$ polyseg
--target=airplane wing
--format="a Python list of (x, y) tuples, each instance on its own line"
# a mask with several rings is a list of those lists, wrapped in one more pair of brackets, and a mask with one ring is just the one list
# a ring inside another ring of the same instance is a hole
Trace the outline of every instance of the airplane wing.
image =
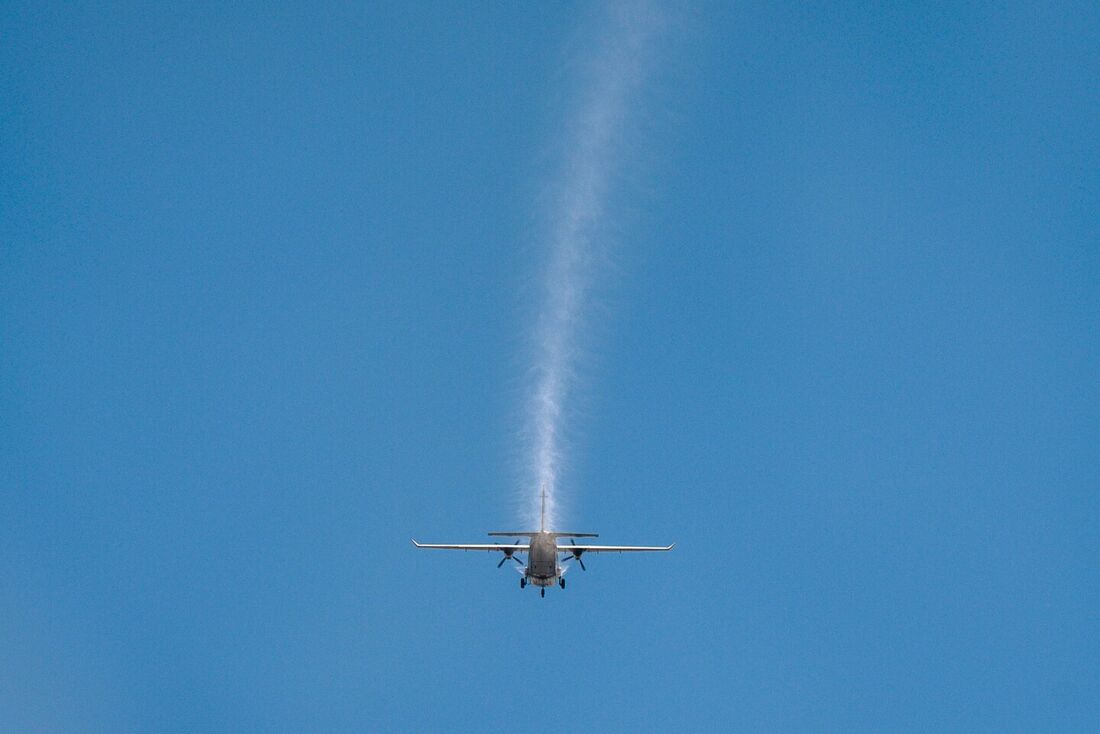
[(565, 552), (577, 555), (584, 553), (617, 552), (669, 551), (673, 549), (675, 544), (664, 546), (620, 546), (598, 545), (582, 545), (578, 544), (562, 545), (558, 544), (557, 548), (559, 552)]
[(529, 544), (425, 544), (418, 543), (415, 539), (411, 541), (417, 548), (440, 549), (471, 551), (507, 552), (511, 553), (518, 552), (527, 552), (529, 549)]

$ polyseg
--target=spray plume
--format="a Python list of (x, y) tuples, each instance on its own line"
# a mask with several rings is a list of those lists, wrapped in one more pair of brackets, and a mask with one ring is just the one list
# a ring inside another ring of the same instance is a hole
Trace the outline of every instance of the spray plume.
[(546, 219), (551, 223), (546, 232), (547, 259), (540, 283), (540, 304), (534, 334), (529, 436), (528, 521), (539, 522), (543, 492), (545, 496), (545, 521), (548, 529), (555, 529), (559, 507), (559, 482), (563, 467), (567, 405), (576, 386), (576, 369), (580, 354), (580, 338), (599, 262), (606, 254), (602, 240), (607, 230), (601, 226), (607, 213), (610, 183), (622, 162), (622, 144), (630, 114), (633, 94), (640, 84), (649, 46), (659, 24), (655, 12), (642, 3), (624, 4), (609, 8), (607, 28), (598, 36), (585, 66), (578, 102), (565, 129), (563, 163), (553, 187)]

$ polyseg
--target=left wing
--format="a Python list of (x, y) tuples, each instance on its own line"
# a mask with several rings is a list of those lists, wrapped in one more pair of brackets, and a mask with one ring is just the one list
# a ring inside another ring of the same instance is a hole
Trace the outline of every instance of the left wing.
[(674, 547), (676, 543), (666, 546), (620, 546), (598, 545), (558, 545), (556, 549), (560, 552), (571, 553), (578, 556), (582, 553), (621, 552), (671, 551)]
[(477, 551), (504, 552), (509, 554), (516, 552), (527, 552), (529, 549), (529, 544), (424, 544), (418, 543), (415, 539), (411, 541), (417, 548), (440, 549), (471, 551)]

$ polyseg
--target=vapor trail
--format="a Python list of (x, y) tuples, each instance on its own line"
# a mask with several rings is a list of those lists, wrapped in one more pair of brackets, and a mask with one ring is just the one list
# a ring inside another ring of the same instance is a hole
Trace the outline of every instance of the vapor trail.
[(528, 520), (539, 522), (541, 489), (546, 491), (546, 527), (555, 528), (560, 504), (558, 490), (563, 467), (567, 408), (575, 387), (580, 338), (600, 260), (604, 255), (609, 187), (626, 153), (622, 144), (631, 117), (633, 98), (640, 84), (652, 40), (659, 24), (655, 11), (643, 3), (625, 4), (609, 7), (606, 28), (592, 39), (592, 50), (584, 65), (580, 93), (572, 116), (565, 125), (562, 165), (552, 189), (545, 240), (548, 254), (540, 285), (540, 305), (534, 333), (529, 435), (531, 498)]

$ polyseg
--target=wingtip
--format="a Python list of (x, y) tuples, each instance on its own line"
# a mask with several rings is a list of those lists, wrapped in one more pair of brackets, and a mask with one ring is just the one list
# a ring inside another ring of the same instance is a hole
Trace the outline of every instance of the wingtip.
[(411, 539), (412, 544), (416, 547), (420, 547), (420, 545), (415, 539)]

